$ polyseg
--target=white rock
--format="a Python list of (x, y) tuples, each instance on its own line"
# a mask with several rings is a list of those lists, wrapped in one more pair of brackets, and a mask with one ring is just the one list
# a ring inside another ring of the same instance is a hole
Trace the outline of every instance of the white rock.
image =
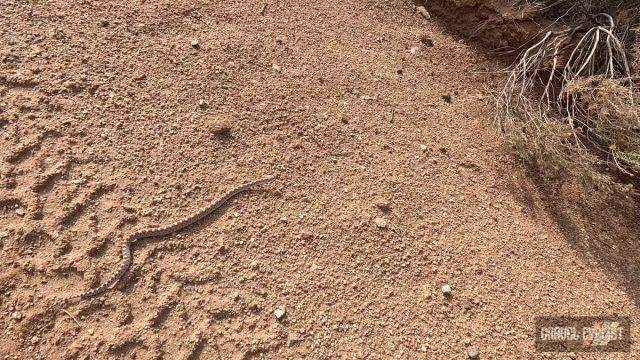
[(426, 19), (429, 20), (431, 17), (429, 13), (424, 6), (418, 6), (417, 8), (416, 6), (416, 11)]
[(479, 355), (479, 351), (477, 347), (475, 346), (469, 346), (467, 349), (467, 354), (470, 359), (478, 359)]
[(304, 340), (304, 336), (298, 333), (292, 332), (288, 334), (287, 343), (288, 346), (290, 347)]
[(281, 308), (279, 308), (274, 311), (274, 315), (276, 318), (276, 319), (280, 321), (281, 320), (285, 317), (286, 313), (286, 309), (283, 307)]
[(19, 312), (17, 311), (15, 311), (11, 313), (11, 317), (16, 320), (20, 320), (22, 318), (22, 314)]
[(441, 289), (443, 294), (446, 296), (451, 296), (452, 294), (452, 289), (450, 285), (446, 284), (444, 285), (443, 285)]
[(375, 218), (374, 221), (375, 225), (379, 228), (385, 228), (387, 227), (387, 223), (385, 219), (381, 218)]

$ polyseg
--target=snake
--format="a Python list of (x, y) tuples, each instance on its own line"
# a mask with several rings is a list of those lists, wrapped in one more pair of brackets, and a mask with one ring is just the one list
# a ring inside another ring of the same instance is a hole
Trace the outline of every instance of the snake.
[(237, 195), (254, 187), (273, 181), (277, 177), (271, 176), (246, 183), (232, 189), (223, 196), (213, 203), (202, 208), (190, 216), (163, 227), (150, 229), (145, 229), (132, 233), (126, 238), (121, 247), (122, 259), (119, 269), (110, 277), (98, 286), (84, 292), (67, 297), (63, 301), (75, 299), (88, 299), (101, 294), (114, 287), (129, 271), (133, 261), (131, 245), (137, 241), (146, 238), (163, 237), (179, 231), (197, 222), (215, 211), (224, 205), (229, 200)]

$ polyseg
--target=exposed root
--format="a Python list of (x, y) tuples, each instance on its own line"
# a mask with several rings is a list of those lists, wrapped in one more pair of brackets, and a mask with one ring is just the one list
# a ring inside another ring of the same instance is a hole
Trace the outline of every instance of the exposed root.
[(628, 175), (640, 174), (640, 119), (634, 100), (636, 95), (631, 71), (623, 43), (615, 34), (615, 23), (610, 15), (602, 13), (590, 18), (594, 24), (590, 27), (579, 27), (559, 32), (549, 31), (537, 42), (524, 51), (518, 62), (514, 65), (505, 86), (497, 100), (497, 123), (500, 129), (525, 158), (558, 172), (581, 172), (601, 183), (611, 184), (611, 176), (606, 173), (612, 168)]

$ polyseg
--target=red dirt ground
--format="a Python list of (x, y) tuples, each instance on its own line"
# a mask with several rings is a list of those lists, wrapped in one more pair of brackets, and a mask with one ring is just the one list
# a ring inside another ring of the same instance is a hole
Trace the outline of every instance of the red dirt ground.
[[(492, 126), (493, 93), (503, 79), (502, 66), (446, 32), (436, 19), (427, 22), (404, 1), (283, 1), (264, 3), (236, 1), (13, 1), (0, 3), (0, 246), (0, 325), (3, 330), (0, 351), (5, 358), (270, 359), (463, 359), (469, 345), (478, 347), (482, 359), (552, 358), (603, 358), (602, 354), (536, 354), (533, 341), (535, 315), (625, 315), (638, 322), (639, 279), (638, 212), (632, 202), (609, 204), (594, 193), (586, 203), (568, 187), (550, 195), (503, 148)], [(134, 230), (179, 220), (240, 183), (275, 173), (279, 180), (239, 196), (214, 215), (176, 235), (135, 243), (133, 272), (113, 290), (97, 298), (56, 307), (54, 298), (84, 291), (110, 276), (120, 263), (119, 244)], [(633, 354), (606, 355), (607, 360), (637, 357), (638, 344), (632, 344)], [(440, 289), (445, 283), (453, 287), (453, 297), (445, 300)], [(287, 310), (282, 322), (273, 315), (278, 307)], [(426, 36), (435, 44), (429, 48), (420, 40)], [(230, 130), (226, 137), (217, 134), (226, 125)]]

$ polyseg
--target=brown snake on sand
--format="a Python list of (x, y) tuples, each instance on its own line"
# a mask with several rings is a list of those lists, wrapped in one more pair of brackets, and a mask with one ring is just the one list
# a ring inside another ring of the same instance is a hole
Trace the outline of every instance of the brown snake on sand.
[(169, 235), (185, 228), (195, 223), (215, 211), (236, 195), (253, 187), (270, 182), (275, 179), (275, 176), (253, 181), (236, 187), (212, 204), (203, 208), (194, 214), (179, 221), (162, 228), (152, 229), (145, 229), (130, 234), (122, 246), (122, 262), (118, 271), (99, 286), (82, 293), (65, 298), (63, 301), (79, 298), (84, 299), (90, 298), (106, 291), (120, 281), (130, 269), (132, 262), (132, 254), (130, 246), (136, 241), (144, 238), (159, 237)]

